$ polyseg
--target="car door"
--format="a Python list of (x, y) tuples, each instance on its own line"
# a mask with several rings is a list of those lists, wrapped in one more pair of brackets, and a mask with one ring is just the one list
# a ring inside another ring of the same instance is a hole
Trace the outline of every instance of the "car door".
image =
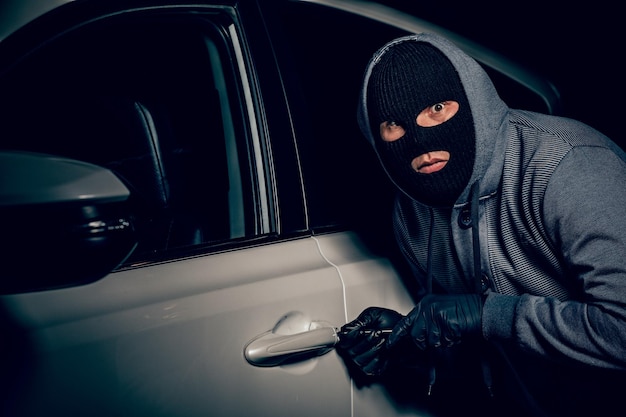
[[(1, 80), (0, 149), (9, 154), (35, 153), (90, 163), (114, 173), (129, 191), (128, 209), (137, 237), (137, 248), (116, 270), (90, 283), (72, 282), (70, 270), (89, 261), (72, 255), (66, 265), (46, 265), (44, 253), (62, 254), (64, 247), (36, 244), (49, 229), (28, 226), (39, 220), (15, 209), (16, 234), (28, 231), (18, 259), (3, 259), (2, 264), (19, 263), (1, 276), (6, 294), (1, 296), (3, 332), (3, 415), (245, 416), (350, 415), (350, 380), (339, 357), (331, 350), (336, 339), (335, 328), (346, 321), (342, 275), (320, 250), (320, 243), (307, 230), (300, 175), (288, 149), (283, 149), (280, 160), (270, 149), (264, 111), (238, 11), (229, 7), (153, 7), (110, 9), (69, 4), (6, 43)], [(105, 210), (84, 195), (72, 201), (53, 202), (63, 211), (94, 212), (82, 226), (102, 222), (97, 212)], [(11, 281), (20, 283), (25, 270), (29, 284), (12, 291)], [(313, 340), (284, 339), (291, 334), (314, 334)], [(282, 356), (281, 343), (300, 344)], [(3, 193), (3, 210), (11, 206), (12, 195)], [(290, 182), (277, 181), (273, 170), (291, 178)], [(273, 119), (289, 120), (274, 107)], [(38, 166), (31, 175), (47, 175)], [(11, 245), (10, 235), (3, 238), (3, 245)], [(45, 183), (45, 177), (28, 182)]]

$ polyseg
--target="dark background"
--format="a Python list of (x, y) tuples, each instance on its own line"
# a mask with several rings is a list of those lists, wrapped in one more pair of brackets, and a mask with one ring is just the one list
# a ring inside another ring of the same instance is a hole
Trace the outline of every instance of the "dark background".
[(622, 55), (625, 48), (622, 44), (625, 39), (623, 29), (626, 24), (618, 11), (619, 2), (611, 3), (606, 0), (579, 2), (557, 2), (533, 0), (520, 2), (504, 2), (485, 4), (470, 1), (460, 4), (445, 1), (381, 0), (383, 4), (408, 12), (444, 27), (490, 48), (550, 79), (559, 89), (565, 106), (564, 115), (580, 120), (596, 128), (626, 149), (626, 142), (620, 124), (626, 117), (622, 112), (625, 107), (623, 103), (624, 81), (622, 77)]

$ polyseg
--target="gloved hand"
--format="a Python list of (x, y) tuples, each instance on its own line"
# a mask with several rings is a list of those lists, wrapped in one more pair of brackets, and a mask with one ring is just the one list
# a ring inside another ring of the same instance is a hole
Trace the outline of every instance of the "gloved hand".
[(460, 343), (463, 338), (480, 336), (481, 332), (482, 300), (479, 294), (439, 295), (430, 294), (425, 296), (409, 314), (397, 323), (388, 339), (387, 347), (392, 348), (405, 338), (410, 337), (420, 350), (425, 350), (429, 348), (450, 347)]
[(385, 346), (388, 334), (382, 330), (391, 330), (404, 316), (397, 312), (389, 309), (376, 307), (368, 307), (355, 320), (342, 326), (339, 333), (340, 339), (337, 346), (341, 354), (348, 359), (366, 375), (381, 375), (387, 367), (388, 358)]

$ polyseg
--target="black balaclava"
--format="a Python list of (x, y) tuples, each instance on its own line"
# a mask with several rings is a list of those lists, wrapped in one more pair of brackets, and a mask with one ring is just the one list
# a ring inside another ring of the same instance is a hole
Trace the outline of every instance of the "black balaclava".
[[(439, 207), (451, 207), (470, 181), (475, 158), (475, 131), (469, 103), (457, 72), (447, 57), (430, 44), (422, 42), (402, 42), (391, 47), (374, 67), (369, 80), (368, 97), (368, 108), (377, 151), (386, 170), (397, 186), (414, 199), (424, 204)], [(455, 101), (459, 103), (459, 110), (452, 118), (441, 124), (431, 127), (421, 127), (416, 124), (416, 116), (426, 108), (444, 101)], [(415, 157), (428, 152), (442, 150), (450, 152), (449, 162), (442, 170), (429, 174), (417, 173), (411, 166), (411, 162)], [(405, 135), (396, 141), (386, 142), (380, 138), (379, 127), (383, 121), (395, 122), (405, 129)]]

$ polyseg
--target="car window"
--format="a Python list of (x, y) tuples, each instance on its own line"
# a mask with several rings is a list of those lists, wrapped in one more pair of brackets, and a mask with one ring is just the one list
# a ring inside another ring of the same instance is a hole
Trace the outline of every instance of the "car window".
[(271, 24), (278, 57), (286, 80), (287, 92), (296, 126), (296, 130), (306, 191), (311, 228), (317, 231), (347, 228), (362, 232), (362, 237), (371, 236), (379, 242), (389, 229), (387, 222), (393, 192), (375, 154), (360, 132), (356, 118), (356, 106), (364, 69), (371, 55), (384, 43), (407, 32), (359, 16), (319, 5), (286, 2), (276, 13), (277, 24)]
[(132, 212), (139, 239), (138, 246), (129, 262), (174, 255), (177, 249), (208, 245), (253, 236), (263, 231), (257, 225), (250, 152), (248, 148), (242, 107), (228, 42), (228, 32), (204, 19), (189, 17), (164, 17), (138, 14), (103, 20), (69, 32), (32, 53), (0, 77), (0, 148), (22, 150), (64, 156), (101, 165), (113, 171), (131, 191)]

